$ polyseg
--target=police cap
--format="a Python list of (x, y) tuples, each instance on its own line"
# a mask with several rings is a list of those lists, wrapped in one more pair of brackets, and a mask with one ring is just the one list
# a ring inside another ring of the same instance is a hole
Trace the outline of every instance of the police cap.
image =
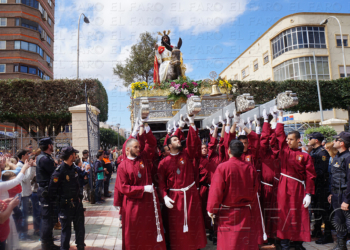
[(70, 146), (66, 147), (61, 150), (61, 156), (69, 156), (73, 154), (74, 153), (79, 153), (79, 151)]
[(350, 133), (348, 132), (343, 131), (338, 134), (339, 135), (333, 136), (333, 138), (337, 139), (339, 138), (343, 140), (344, 141), (349, 143), (350, 141)]
[(314, 139), (316, 139), (320, 141), (321, 143), (324, 139), (324, 138), (323, 134), (322, 134), (318, 132), (314, 132), (310, 134), (307, 136), (311, 139), (309, 140)]
[(48, 138), (44, 138), (39, 141), (39, 146), (46, 146), (52, 144), (53, 144), (53, 142), (50, 137), (46, 137)]

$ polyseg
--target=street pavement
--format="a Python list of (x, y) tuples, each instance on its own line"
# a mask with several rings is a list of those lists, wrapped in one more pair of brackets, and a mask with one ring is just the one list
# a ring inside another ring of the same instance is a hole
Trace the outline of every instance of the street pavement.
[[(111, 198), (105, 198), (106, 202), (101, 205), (93, 205), (89, 203), (84, 203), (84, 207), (86, 208), (85, 217), (85, 238), (86, 250), (100, 250), (107, 249), (122, 250), (122, 236), (119, 218), (119, 213), (113, 205), (113, 194)], [(33, 236), (33, 240), (27, 241), (20, 241), (21, 249), (36, 250), (41, 248), (39, 238), (34, 236)], [(317, 245), (313, 242), (305, 243), (302, 245), (308, 250), (327, 250), (333, 248), (334, 244), (321, 245)], [(54, 230), (55, 244), (60, 245), (60, 238), (61, 230)], [(70, 249), (76, 249), (75, 242), (75, 233), (72, 228), (72, 235), (70, 243), (71, 247)], [(204, 250), (216, 250), (216, 246), (213, 246), (212, 242), (208, 240), (207, 246)], [(115, 178), (116, 174), (114, 173), (111, 181), (109, 190), (114, 191)], [(33, 229), (32, 216), (29, 219), (29, 235), (33, 234)]]

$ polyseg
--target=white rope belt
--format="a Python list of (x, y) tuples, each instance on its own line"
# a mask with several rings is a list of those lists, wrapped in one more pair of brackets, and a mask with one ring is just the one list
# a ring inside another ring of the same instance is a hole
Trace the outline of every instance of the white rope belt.
[(273, 187), (273, 185), (265, 182), (261, 181), (262, 184)]
[(306, 181), (302, 181), (294, 177), (287, 175), (283, 173), (280, 174), (286, 177), (290, 178), (299, 182), (302, 184), (303, 184), (304, 188), (305, 189), (306, 189), (305, 182)]
[(276, 177), (273, 178), (278, 181), (280, 180)]
[(157, 242), (162, 242), (163, 240), (161, 233), (160, 227), (159, 216), (157, 207), (157, 203), (155, 193), (155, 192), (153, 189), (152, 196), (153, 194), (153, 199), (155, 211), (156, 224), (157, 230)]
[(265, 241), (267, 240), (267, 236), (265, 228), (263, 214), (262, 216), (262, 211), (261, 207), (258, 192), (257, 194), (257, 199), (259, 206), (261, 218), (262, 223), (263, 235), (263, 240)]
[(188, 191), (195, 183), (194, 181), (192, 184), (184, 188), (178, 189), (170, 189), (170, 191), (180, 191), (184, 193), (184, 220), (183, 233), (188, 232), (187, 214), (187, 206), (186, 191)]

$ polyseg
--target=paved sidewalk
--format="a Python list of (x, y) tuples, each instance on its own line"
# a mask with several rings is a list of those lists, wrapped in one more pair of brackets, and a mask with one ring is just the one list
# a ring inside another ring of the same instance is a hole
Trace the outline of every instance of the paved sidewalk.
[[(86, 250), (108, 249), (121, 250), (122, 248), (122, 238), (119, 217), (119, 213), (113, 205), (113, 194), (111, 198), (105, 198), (106, 202), (101, 205), (93, 205), (89, 203), (83, 203), (86, 209), (85, 216), (85, 238)], [(39, 238), (34, 236), (32, 241), (20, 241), (21, 249), (36, 250), (41, 248)], [(329, 244), (321, 246), (312, 242), (310, 243), (304, 243), (303, 246), (308, 250), (326, 250), (331, 249), (335, 244)], [(60, 245), (60, 238), (61, 230), (54, 230), (55, 242), (56, 245)], [(76, 249), (75, 244), (75, 233), (72, 228), (72, 235), (70, 243), (71, 247), (70, 249)], [(110, 191), (114, 191), (115, 179), (116, 174), (114, 172), (110, 184)], [(216, 246), (213, 246), (211, 241), (208, 240), (208, 246), (203, 250), (216, 250)], [(33, 228), (32, 217), (30, 217), (29, 226), (29, 235), (33, 235)]]

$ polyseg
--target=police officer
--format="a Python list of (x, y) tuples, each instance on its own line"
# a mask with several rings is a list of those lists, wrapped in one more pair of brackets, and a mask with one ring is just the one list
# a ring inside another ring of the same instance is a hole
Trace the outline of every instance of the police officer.
[[(328, 153), (322, 145), (322, 141), (324, 140), (324, 136), (318, 132), (314, 132), (308, 135), (309, 139), (308, 145), (312, 147), (310, 154), (313, 159), (315, 169), (317, 176), (315, 182), (315, 195), (312, 196), (313, 208), (314, 208), (315, 222), (314, 230), (312, 233), (312, 237), (320, 238), (314, 243), (318, 244), (322, 244), (333, 243), (333, 239), (331, 233), (332, 226), (329, 220), (330, 213), (329, 208), (329, 204), (327, 201), (327, 197), (329, 193), (328, 186), (328, 178), (329, 176), (328, 171), (329, 159), (330, 157)], [(321, 229), (322, 222), (326, 223), (325, 224), (325, 232), (323, 236)]]
[(57, 250), (61, 247), (54, 245), (52, 235), (54, 223), (54, 219), (57, 219), (57, 213), (54, 208), (52, 200), (48, 194), (48, 188), (51, 176), (55, 169), (56, 168), (54, 160), (51, 156), (53, 149), (53, 143), (51, 138), (43, 138), (39, 143), (39, 147), (41, 150), (41, 154), (37, 156), (36, 163), (36, 179), (39, 186), (37, 193), (38, 194), (41, 208), (41, 230), (40, 232), (41, 246), (43, 250)]
[(62, 149), (61, 153), (61, 157), (63, 161), (60, 166), (58, 166), (52, 175), (49, 187), (49, 195), (55, 199), (59, 208), (58, 215), (62, 226), (61, 237), (61, 250), (68, 250), (70, 246), (71, 230), (71, 224), (73, 222), (77, 247), (78, 250), (83, 250), (85, 246), (84, 241), (85, 236), (84, 219), (84, 214), (82, 200), (82, 195), (80, 194), (79, 177), (74, 162), (76, 158), (76, 153), (80, 153), (72, 147), (67, 147)]
[(337, 237), (337, 244), (332, 250), (347, 250), (346, 243), (347, 229), (345, 224), (346, 222), (346, 218), (342, 210), (349, 210), (350, 196), (350, 181), (348, 181), (350, 177), (350, 154), (349, 150), (350, 144), (350, 132), (342, 132), (338, 135), (333, 137), (335, 138), (333, 147), (338, 150), (337, 154), (333, 159), (331, 165), (331, 171), (332, 175), (331, 182), (331, 194), (328, 198), (328, 200), (332, 205), (334, 209), (334, 222), (336, 223)]

